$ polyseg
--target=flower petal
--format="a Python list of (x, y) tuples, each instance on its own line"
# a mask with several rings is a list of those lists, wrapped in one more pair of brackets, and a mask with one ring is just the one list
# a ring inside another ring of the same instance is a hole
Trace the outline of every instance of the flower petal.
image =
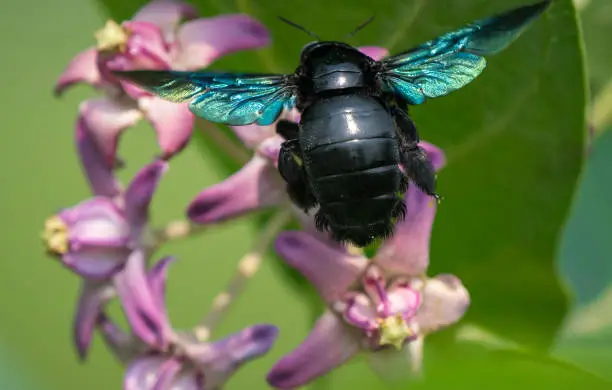
[(105, 99), (92, 99), (81, 103), (80, 110), (80, 119), (84, 127), (91, 135), (104, 159), (104, 160), (109, 167), (113, 167), (116, 162), (116, 155), (118, 144), (118, 139), (121, 133), (126, 129), (135, 125), (142, 117), (142, 113), (135, 107), (127, 103), (122, 103)]
[(186, 370), (179, 373), (174, 382), (171, 390), (207, 390), (209, 389), (204, 387), (205, 383), (204, 376), (199, 372), (192, 370)]
[[(254, 124), (242, 126), (229, 126), (248, 149), (254, 150), (263, 142), (268, 139), (277, 136), (276, 127), (279, 120), (287, 120), (298, 124), (300, 120), (300, 114), (295, 108), (290, 110), (283, 110), (277, 121), (274, 124), (266, 126), (262, 126)], [(280, 135), (280, 142), (285, 141)], [(276, 159), (279, 158), (277, 154)]]
[(168, 164), (163, 161), (154, 161), (141, 169), (135, 176), (130, 183), (125, 193), (125, 208), (126, 216), (132, 227), (134, 236), (139, 236), (147, 223), (149, 215), (149, 206), (161, 178), (168, 168)]
[(197, 223), (202, 224), (219, 222), (239, 216), (258, 209), (278, 204), (286, 198), (285, 187), (280, 176), (274, 166), (266, 158), (256, 155), (243, 167), (236, 173), (224, 181), (206, 189), (197, 196), (188, 207), (187, 214), (190, 219)]
[(270, 160), (276, 168), (278, 165), (278, 160), (282, 143), (286, 141), (280, 136), (276, 135), (265, 140), (258, 146), (257, 151), (260, 155)]
[(158, 371), (158, 376), (155, 384), (151, 390), (167, 390), (171, 389), (172, 383), (181, 369), (183, 365), (178, 359), (168, 359), (161, 365)]
[(370, 299), (364, 294), (353, 294), (346, 300), (346, 307), (343, 313), (343, 316), (346, 322), (356, 327), (369, 331), (373, 331), (378, 328), (377, 321), (377, 312)]
[(311, 332), (303, 342), (293, 351), (279, 360), (267, 375), (268, 383), (275, 388), (284, 389), (296, 388), (306, 384), (316, 378), (325, 374), (344, 363), (359, 351), (359, 346), (356, 340), (349, 334), (339, 318), (331, 312), (326, 312), (317, 322)]
[(160, 309), (155, 298), (152, 293), (145, 272), (145, 256), (142, 251), (136, 250), (130, 256), (123, 271), (116, 275), (114, 279), (118, 295), (124, 312), (131, 327), (133, 332), (146, 343), (151, 346), (162, 349), (166, 347), (168, 342), (168, 338), (171, 334), (172, 330), (164, 310)]
[(134, 360), (128, 367), (124, 379), (123, 390), (152, 390), (159, 376), (160, 369), (167, 359), (159, 356), (144, 356)]
[(296, 269), (306, 277), (326, 302), (331, 303), (340, 299), (364, 270), (368, 262), (364, 256), (355, 256), (348, 254), (345, 250), (329, 246), (305, 232), (292, 231), (280, 233), (275, 242), (276, 250), (290, 266)]
[(132, 21), (137, 21), (153, 23), (161, 28), (167, 38), (171, 37), (174, 33), (179, 23), (183, 19), (192, 19), (197, 17), (197, 12), (196, 8), (189, 4), (181, 1), (165, 0), (157, 0), (150, 2), (144, 6), (133, 16)]
[(422, 306), (417, 315), (416, 319), (422, 330), (426, 332), (431, 332), (450, 325), (458, 321), (462, 317), (469, 306), (470, 302), (470, 297), (467, 290), (455, 275), (442, 274), (428, 280), (425, 285), (423, 292)]
[(103, 306), (113, 295), (113, 291), (112, 287), (109, 283), (84, 280), (81, 284), (81, 290), (79, 295), (75, 317), (73, 323), (73, 338), (79, 356), (81, 360), (85, 361), (97, 319)]
[(76, 124), (75, 141), (82, 168), (94, 195), (112, 198), (118, 195), (122, 191), (121, 186), (115, 177), (112, 168), (106, 162), (106, 160), (91, 135), (90, 131), (87, 127), (86, 123), (82, 116), (79, 116)]
[(70, 252), (64, 255), (61, 260), (64, 265), (79, 275), (92, 280), (98, 280), (102, 281), (111, 277), (120, 272), (125, 265), (129, 253), (127, 249), (115, 248), (87, 248), (76, 252)]
[(384, 316), (389, 315), (389, 303), (386, 288), (386, 281), (379, 269), (375, 265), (371, 265), (367, 270), (363, 277), (363, 286), (364, 290), (375, 306), (377, 312)]
[(71, 251), (78, 251), (86, 247), (92, 247), (125, 248), (129, 242), (130, 238), (130, 228), (124, 215), (115, 204), (112, 200), (104, 197), (97, 197), (84, 201), (69, 209), (61, 210), (60, 217), (67, 225)]
[(186, 22), (180, 27), (177, 39), (179, 46), (179, 52), (174, 65), (186, 70), (193, 70), (205, 67), (220, 57), (238, 51), (258, 48), (268, 45), (271, 41), (266, 27), (248, 15), (238, 14), (231, 14)]
[(72, 59), (68, 66), (60, 76), (55, 86), (54, 93), (59, 96), (68, 88), (77, 83), (83, 82), (95, 86), (99, 86), (102, 81), (97, 65), (97, 50), (94, 48), (90, 48), (82, 52)]
[(152, 98), (143, 98), (139, 100), (139, 105), (145, 114), (146, 119), (152, 124), (157, 134), (158, 143), (162, 151), (162, 159), (168, 159), (183, 149), (187, 144), (191, 136), (194, 125), (194, 115), (190, 112), (187, 104), (179, 104), (154, 97)]
[(167, 276), (167, 272), (168, 266), (176, 259), (168, 256), (160, 260), (152, 267), (148, 271), (147, 277), (150, 288), (157, 305), (165, 314), (167, 317), (165, 299), (165, 291)]
[(266, 126), (262, 126), (255, 124), (246, 125), (242, 126), (230, 126), (230, 127), (236, 135), (249, 150), (254, 150), (265, 140), (276, 135), (276, 123)]
[(367, 55), (368, 56), (376, 61), (380, 61), (382, 58), (386, 57), (389, 53), (387, 49), (382, 47), (372, 46), (363, 46), (358, 48), (360, 52)]
[(245, 363), (265, 354), (270, 350), (278, 335), (278, 328), (272, 325), (260, 324), (245, 329), (213, 343), (201, 343), (186, 345), (187, 353), (194, 361), (197, 366), (203, 367), (206, 387), (212, 389), (220, 388), (232, 374)]
[[(424, 274), (429, 264), (430, 237), (436, 210), (435, 201), (415, 186), (411, 185), (406, 193), (405, 200), (407, 207), (406, 219), (396, 225), (395, 234), (381, 245), (373, 261), (390, 274), (398, 274), (406, 276), (418, 276)], [(421, 141), (420, 146), (425, 149), (432, 163), (437, 170), (441, 169), (444, 163), (444, 155), (441, 150), (430, 144)]]
[(389, 315), (401, 314), (406, 322), (410, 322), (412, 318), (416, 314), (421, 304), (421, 294), (414, 286), (415, 282), (411, 284), (408, 280), (395, 283), (388, 289), (389, 309)]
[(128, 334), (120, 328), (102, 311), (97, 318), (97, 328), (102, 336), (107, 346), (119, 360), (123, 364), (127, 365), (144, 351), (144, 346), (141, 341), (135, 338), (132, 334)]
[(109, 68), (115, 70), (154, 69), (167, 69), (171, 67), (170, 58), (168, 52), (168, 46), (164, 38), (163, 33), (159, 26), (148, 22), (130, 21), (126, 21), (121, 25), (130, 32), (126, 47), (126, 54), (129, 61), (122, 64), (129, 64), (129, 68), (117, 68), (109, 64)]

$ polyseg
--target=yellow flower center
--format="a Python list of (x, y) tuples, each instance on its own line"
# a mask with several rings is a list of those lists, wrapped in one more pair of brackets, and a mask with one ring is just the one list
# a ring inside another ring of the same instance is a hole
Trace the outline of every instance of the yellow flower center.
[(127, 43), (129, 36), (129, 31), (112, 20), (108, 20), (103, 28), (95, 32), (94, 36), (97, 42), (97, 49), (100, 51), (114, 51), (125, 52)]
[(402, 348), (405, 339), (413, 335), (412, 331), (408, 326), (402, 315), (399, 314), (391, 317), (377, 319), (380, 333), (380, 339), (379, 341), (380, 345), (392, 345), (398, 349), (398, 350)]
[(57, 216), (53, 216), (45, 221), (44, 230), (42, 237), (48, 251), (54, 254), (61, 255), (65, 254), (69, 250), (68, 235), (68, 226)]

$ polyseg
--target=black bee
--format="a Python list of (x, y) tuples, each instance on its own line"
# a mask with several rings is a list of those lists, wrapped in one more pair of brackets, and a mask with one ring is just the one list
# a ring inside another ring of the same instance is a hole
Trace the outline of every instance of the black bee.
[[(406, 210), (402, 197), (410, 180), (426, 193), (437, 199), (435, 174), (431, 163), (419, 143), (417, 129), (407, 113), (407, 106), (421, 104), (428, 98), (443, 96), (466, 85), (477, 77), (485, 67), (486, 62), (483, 56), (496, 53), (507, 47), (537, 17), (550, 5), (549, 0), (521, 7), (487, 19), (474, 22), (458, 30), (443, 35), (408, 51), (376, 61), (346, 43), (320, 40), (309, 44), (302, 50), (299, 66), (292, 75), (247, 74), (139, 70), (115, 73), (166, 99), (177, 102), (190, 101), (189, 106), (194, 114), (212, 122), (238, 126), (254, 123), (268, 125), (275, 122), (283, 110), (295, 107), (302, 113), (300, 125), (280, 121), (276, 127), (285, 140), (280, 153), (278, 168), (287, 185), (288, 193), (295, 204), (307, 212), (317, 206), (316, 225), (319, 230), (328, 230), (336, 240), (364, 246), (376, 239), (391, 236), (395, 222), (403, 218)], [(294, 26), (316, 36), (294, 23), (284, 20)], [(403, 164), (405, 173), (398, 167)]]

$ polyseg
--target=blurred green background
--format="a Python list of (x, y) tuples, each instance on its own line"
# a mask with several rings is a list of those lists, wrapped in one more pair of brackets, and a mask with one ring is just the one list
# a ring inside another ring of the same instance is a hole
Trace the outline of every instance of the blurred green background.
[[(612, 157), (612, 134), (600, 132), (583, 167), (586, 98), (596, 99), (612, 79), (608, 45), (612, 22), (612, 4), (607, 0), (580, 1), (590, 80), (583, 84), (582, 50), (571, 1), (557, 0), (550, 12), (507, 51), (491, 59), (483, 76), (461, 91), (412, 110), (423, 138), (442, 146), (449, 156), (449, 166), (439, 177), (445, 202), (440, 206), (432, 240), (432, 272), (451, 272), (461, 277), (473, 294), (473, 304), (464, 323), (433, 336), (427, 359), (456, 375), (467, 366), (471, 371), (460, 376), (468, 388), (475, 388), (470, 376), (498, 380), (506, 371), (523, 376), (525, 386), (537, 384), (527, 378), (542, 376), (540, 387), (597, 388), (587, 372), (612, 380), (608, 367), (612, 361), (612, 242), (609, 238), (612, 222)], [(58, 101), (50, 94), (56, 78), (75, 54), (93, 44), (93, 34), (108, 18), (105, 7), (93, 1), (65, 0), (24, 2), (7, 0), (0, 15), (3, 56), (2, 113), (0, 120), (5, 136), (1, 147), (4, 221), (0, 273), (0, 389), (119, 389), (123, 371), (96, 337), (86, 364), (78, 363), (71, 345), (71, 324), (79, 280), (45, 255), (38, 237), (44, 220), (62, 206), (69, 206), (89, 196), (74, 153), (72, 130), (79, 101), (95, 94), (87, 87), (75, 88)], [(307, 37), (274, 21), (277, 13), (300, 22), (327, 38), (341, 36), (374, 12), (379, 19), (350, 43), (386, 46), (397, 52), (462, 24), (525, 3), (521, 1), (443, 0), (296, 2), (196, 1), (205, 15), (242, 10), (262, 19), (273, 31), (273, 48), (254, 53), (244, 53), (220, 61), (215, 67), (246, 70), (243, 64), (255, 64), (252, 70), (290, 72)], [(168, 296), (171, 319), (177, 328), (191, 328), (206, 312), (212, 299), (231, 277), (238, 259), (254, 244), (259, 224), (252, 217), (211, 228), (200, 236), (164, 246), (157, 255), (175, 254), (179, 260), (171, 269)], [(274, 323), (282, 329), (277, 345), (267, 356), (244, 367), (228, 382), (228, 389), (266, 389), (263, 375), (273, 362), (304, 339), (314, 315), (303, 290), (286, 279), (271, 256), (226, 317), (214, 336), (222, 336), (256, 322)], [(174, 160), (154, 201), (154, 222), (160, 224), (181, 217), (188, 201), (202, 188), (224, 179), (229, 168), (210, 150), (193, 144)], [(121, 153), (130, 163), (120, 174), (125, 183), (157, 150), (152, 130), (142, 124), (122, 138)], [(343, 367), (325, 381), (310, 387), (335, 389), (376, 388), (383, 386), (362, 359)], [(143, 1), (104, 1), (118, 19), (130, 17)], [(499, 345), (518, 345), (521, 354), (491, 365), (488, 353)], [(440, 381), (440, 388), (463, 388), (460, 381), (451, 377)], [(464, 347), (449, 349), (445, 341), (457, 335)], [(560, 362), (571, 362), (574, 372)]]

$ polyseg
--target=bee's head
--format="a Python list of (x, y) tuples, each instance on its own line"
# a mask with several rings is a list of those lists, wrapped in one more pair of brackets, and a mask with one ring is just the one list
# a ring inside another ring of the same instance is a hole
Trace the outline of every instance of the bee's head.
[(301, 63), (305, 63), (310, 57), (317, 56), (321, 56), (333, 49), (341, 47), (351, 50), (355, 49), (353, 47), (343, 42), (329, 41), (314, 41), (305, 45), (302, 50), (300, 55), (300, 59)]

